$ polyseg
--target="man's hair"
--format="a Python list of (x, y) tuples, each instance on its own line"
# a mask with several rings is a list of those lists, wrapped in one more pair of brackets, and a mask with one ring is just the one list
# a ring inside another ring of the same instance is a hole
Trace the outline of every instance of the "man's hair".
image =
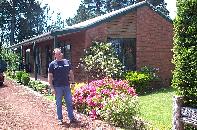
[(53, 51), (53, 55), (58, 51), (62, 52), (61, 51), (61, 49), (59, 48), (55, 48)]

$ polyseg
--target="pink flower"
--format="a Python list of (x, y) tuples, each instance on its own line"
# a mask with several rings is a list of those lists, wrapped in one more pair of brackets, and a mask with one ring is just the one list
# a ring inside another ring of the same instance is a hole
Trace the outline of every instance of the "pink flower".
[(96, 109), (95, 111), (94, 109), (90, 111), (89, 114), (92, 119), (96, 119), (97, 118), (97, 114)]

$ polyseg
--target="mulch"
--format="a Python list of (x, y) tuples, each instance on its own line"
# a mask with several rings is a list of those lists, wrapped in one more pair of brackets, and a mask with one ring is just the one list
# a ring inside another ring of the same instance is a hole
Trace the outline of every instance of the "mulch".
[(76, 124), (69, 124), (68, 121), (66, 109), (64, 106), (63, 109), (64, 122), (61, 126), (57, 124), (56, 109), (55, 102), (49, 100), (45, 97), (37, 92), (36, 92), (25, 86), (19, 84), (9, 79), (5, 79), (4, 85), (0, 88), (0, 130), (115, 130), (119, 129), (100, 120), (93, 120), (87, 116), (82, 114), (75, 111), (74, 113), (76, 117), (80, 122)]

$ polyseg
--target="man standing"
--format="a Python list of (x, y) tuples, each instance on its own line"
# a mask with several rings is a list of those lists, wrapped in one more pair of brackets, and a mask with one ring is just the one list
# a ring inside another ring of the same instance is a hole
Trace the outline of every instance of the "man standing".
[(54, 57), (54, 61), (53, 61), (49, 64), (48, 73), (48, 82), (50, 86), (52, 95), (53, 94), (55, 94), (56, 100), (57, 114), (58, 120), (58, 124), (63, 124), (62, 104), (62, 98), (63, 96), (66, 104), (68, 115), (70, 122), (70, 123), (74, 123), (77, 121), (74, 116), (73, 111), (72, 97), (71, 93), (70, 84), (70, 82), (72, 86), (74, 83), (74, 76), (73, 72), (71, 68), (70, 62), (67, 60), (62, 58), (63, 56), (63, 55), (60, 48), (55, 48), (53, 52)]

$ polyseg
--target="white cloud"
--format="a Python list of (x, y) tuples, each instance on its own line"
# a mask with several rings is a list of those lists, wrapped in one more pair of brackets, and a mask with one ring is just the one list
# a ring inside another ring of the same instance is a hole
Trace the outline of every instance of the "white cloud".
[(60, 12), (62, 16), (63, 19), (65, 19), (69, 17), (71, 17), (75, 15), (78, 8), (81, 2), (81, 0), (39, 0), (42, 1), (43, 4), (48, 4), (53, 11), (55, 11), (55, 13), (56, 13)]

